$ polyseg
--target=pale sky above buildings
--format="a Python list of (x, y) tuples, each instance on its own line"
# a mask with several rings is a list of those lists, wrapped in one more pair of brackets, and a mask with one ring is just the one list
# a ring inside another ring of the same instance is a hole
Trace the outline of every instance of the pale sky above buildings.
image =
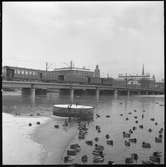
[(94, 70), (96, 64), (98, 64), (102, 75), (107, 76), (107, 72), (110, 77), (117, 77), (119, 73), (137, 74), (141, 74), (142, 70), (142, 65), (144, 64), (145, 71), (153, 75), (154, 73), (158, 80), (164, 77), (164, 9), (163, 1), (139, 2), (134, 1), (132, 2), (113, 2), (108, 2), (3, 2), (3, 15), (2, 26), (3, 30), (2, 43), (2, 64), (39, 69), (45, 69), (45, 63), (48, 62), (50, 69), (67, 66), (70, 62), (72, 60), (76, 67), (86, 67)]

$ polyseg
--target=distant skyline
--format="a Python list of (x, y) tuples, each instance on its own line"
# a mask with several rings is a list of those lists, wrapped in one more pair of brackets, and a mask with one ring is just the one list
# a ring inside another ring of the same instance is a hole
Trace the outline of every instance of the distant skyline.
[(164, 78), (164, 1), (136, 1), (102, 2), (96, 1), (98, 2), (2, 2), (2, 65), (7, 65), (16, 66), (39, 69), (45, 69), (47, 61), (50, 70), (57, 68), (66, 67), (72, 61), (76, 67), (85, 67), (94, 70), (98, 63), (102, 76), (118, 77), (118, 74), (141, 74), (143, 63), (145, 73), (150, 73), (151, 77), (154, 74), (157, 80)]

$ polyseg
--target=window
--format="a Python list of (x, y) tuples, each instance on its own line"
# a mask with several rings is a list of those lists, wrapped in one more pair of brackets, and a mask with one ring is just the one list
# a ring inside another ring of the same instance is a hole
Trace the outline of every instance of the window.
[(22, 70), (21, 73), (24, 74), (24, 70)]
[(17, 70), (17, 73), (20, 74), (20, 70)]
[(25, 71), (26, 76), (28, 73), (28, 71)]
[(29, 71), (29, 75), (33, 74), (31, 73), (33, 72)]

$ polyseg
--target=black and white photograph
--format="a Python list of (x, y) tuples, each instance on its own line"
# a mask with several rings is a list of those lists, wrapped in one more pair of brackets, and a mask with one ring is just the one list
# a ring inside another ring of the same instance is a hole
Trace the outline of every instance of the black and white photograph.
[(2, 85), (2, 165), (66, 165), (70, 166), (81, 165), (148, 165), (164, 165), (165, 150), (164, 125), (165, 98), (164, 59), (164, 1), (2, 1), (2, 67), (1, 71)]

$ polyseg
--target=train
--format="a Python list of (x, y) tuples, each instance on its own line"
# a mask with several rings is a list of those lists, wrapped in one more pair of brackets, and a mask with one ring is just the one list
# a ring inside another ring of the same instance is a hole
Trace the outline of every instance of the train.
[[(138, 85), (132, 84), (133, 85), (128, 85), (125, 80), (121, 79), (107, 78), (102, 78), (85, 76), (77, 75), (72, 75), (69, 73), (62, 74), (61, 72), (53, 71), (49, 71), (34, 69), (19, 67), (7, 66), (3, 66), (2, 69), (2, 78), (3, 80), (12, 81), (29, 81), (44, 82), (48, 82), (55, 83), (53, 82), (62, 83), (75, 83), (82, 84), (101, 85), (105, 85), (114, 87), (125, 88), (138, 88)], [(150, 83), (148, 87), (148, 85), (146, 85), (146, 88), (150, 87)]]

